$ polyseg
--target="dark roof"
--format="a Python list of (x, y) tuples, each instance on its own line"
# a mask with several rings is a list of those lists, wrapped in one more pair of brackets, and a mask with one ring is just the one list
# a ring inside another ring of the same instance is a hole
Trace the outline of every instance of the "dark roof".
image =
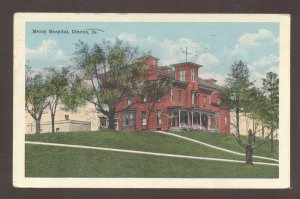
[[(200, 85), (199, 89), (200, 88), (212, 91), (215, 90), (224, 91), (224, 87), (221, 86), (217, 84), (211, 85), (206, 82), (208, 81), (201, 78), (197, 78), (200, 80), (198, 81)], [(212, 80), (214, 79), (210, 79), (208, 80)]]
[(170, 65), (170, 66), (175, 67), (177, 67), (183, 65), (190, 65), (198, 67), (202, 67), (204, 66), (191, 62), (182, 62), (184, 63), (179, 63)]
[(149, 55), (146, 55), (141, 57), (142, 58), (151, 58), (157, 60), (159, 60), (159, 58)]
[(173, 69), (173, 67), (169, 66), (158, 66), (159, 70), (160, 68), (164, 68)]
[(218, 81), (212, 78), (208, 78), (210, 79), (202, 79), (205, 81), (211, 81), (216, 82)]
[(179, 85), (188, 86), (189, 83), (177, 80), (173, 79), (172, 82), (173, 83)]

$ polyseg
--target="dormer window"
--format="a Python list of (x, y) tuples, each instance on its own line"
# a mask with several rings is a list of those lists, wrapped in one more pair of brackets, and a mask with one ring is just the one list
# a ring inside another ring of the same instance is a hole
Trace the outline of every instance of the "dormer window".
[(185, 72), (186, 71), (183, 70), (179, 71), (179, 81), (185, 81)]

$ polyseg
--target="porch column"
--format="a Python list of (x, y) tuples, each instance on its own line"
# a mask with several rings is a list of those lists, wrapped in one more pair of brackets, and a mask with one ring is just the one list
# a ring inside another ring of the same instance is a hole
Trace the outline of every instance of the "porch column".
[(198, 114), (200, 115), (199, 122), (200, 127), (202, 127), (201, 122), (201, 112)]
[(188, 127), (190, 123), (190, 116), (189, 111), (187, 111), (188, 117), (188, 125), (187, 123)]
[(193, 126), (193, 113), (194, 111), (192, 109), (192, 128)]
[(178, 120), (179, 124), (179, 127), (181, 127), (181, 120), (180, 122), (181, 118), (181, 109), (179, 107), (179, 111), (177, 112), (179, 112), (179, 116)]
[(208, 127), (212, 126), (211, 125), (211, 115), (209, 115), (208, 118)]

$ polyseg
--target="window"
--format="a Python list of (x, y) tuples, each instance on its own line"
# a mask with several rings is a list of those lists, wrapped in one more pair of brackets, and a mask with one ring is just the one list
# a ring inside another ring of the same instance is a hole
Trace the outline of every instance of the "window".
[(153, 59), (153, 65), (156, 66), (157, 64), (157, 60)]
[(114, 125), (116, 130), (118, 130), (118, 119), (114, 119)]
[(171, 87), (170, 92), (170, 101), (173, 102), (174, 102), (174, 100), (173, 89)]
[(225, 119), (224, 123), (225, 121), (225, 125), (227, 125), (227, 117), (225, 115), (224, 121)]
[(162, 96), (158, 95), (157, 100), (158, 104), (159, 103), (161, 102), (161, 97)]
[(147, 97), (145, 96), (142, 97), (142, 102), (145, 103), (147, 102)]
[(212, 96), (210, 94), (209, 99), (209, 104), (213, 103), (212, 102)]
[(122, 126), (125, 127), (133, 127), (135, 124), (135, 116), (134, 112), (123, 112), (122, 117)]
[(182, 90), (179, 90), (178, 97), (179, 104), (180, 103), (182, 103)]
[(181, 71), (179, 71), (179, 81), (185, 81), (185, 71), (183, 70)]
[(147, 125), (146, 113), (144, 110), (142, 113), (142, 125)]
[(135, 114), (131, 113), (129, 115), (129, 126), (132, 126), (130, 127), (134, 126), (134, 115)]
[(157, 124), (159, 124), (160, 126), (161, 122), (161, 111), (159, 110), (157, 110)]
[(208, 97), (204, 96), (204, 101), (203, 99), (204, 103), (204, 110), (206, 106), (206, 104), (207, 98)]
[(191, 94), (191, 101), (192, 105), (195, 105), (195, 93), (193, 91)]
[(129, 95), (127, 98), (127, 104), (130, 105), (131, 105), (132, 101), (131, 103), (131, 97)]
[(191, 75), (191, 81), (194, 82), (195, 82), (195, 70), (192, 70)]
[(217, 105), (220, 105), (221, 103), (221, 99), (219, 98), (217, 98)]

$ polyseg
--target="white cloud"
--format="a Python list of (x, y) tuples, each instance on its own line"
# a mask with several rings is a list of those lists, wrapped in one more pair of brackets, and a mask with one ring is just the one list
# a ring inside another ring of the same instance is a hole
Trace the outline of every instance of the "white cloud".
[(273, 72), (277, 74), (279, 74), (279, 67), (273, 66), (274, 67), (270, 67), (268, 70), (268, 72)]
[(234, 47), (232, 51), (233, 54), (242, 54), (246, 53), (249, 49), (257, 48), (257, 47), (261, 46), (261, 42), (265, 40), (268, 40), (272, 42), (278, 42), (278, 38), (276, 38), (272, 32), (266, 29), (261, 29), (256, 33), (246, 33), (239, 38), (238, 41)]
[(266, 67), (276, 64), (278, 64), (279, 60), (279, 57), (272, 54), (271, 55), (259, 58), (259, 59), (251, 63), (251, 66), (256, 68), (257, 67)]
[(254, 71), (250, 73), (250, 81), (254, 81), (254, 83), (257, 87), (261, 87), (262, 85), (262, 78), (266, 77), (265, 76), (259, 72), (258, 71)]
[(144, 38), (139, 38), (134, 34), (123, 32), (125, 33), (121, 33), (116, 37), (124, 41), (137, 45), (141, 45), (145, 44), (145, 41), (148, 45), (149, 44), (157, 42), (156, 38), (155, 37), (150, 35)]
[(117, 37), (122, 40), (129, 42), (136, 42), (137, 40), (137, 39), (136, 35), (128, 33), (122, 33), (117, 36)]
[(186, 53), (185, 55), (186, 47), (187, 47), (188, 52), (187, 61), (195, 61), (195, 56), (196, 58), (199, 53), (199, 49), (204, 48), (204, 45), (200, 44), (200, 42), (185, 38), (181, 38), (177, 40), (171, 40), (167, 39), (162, 42), (161, 45), (162, 54), (161, 59), (161, 63), (164, 65), (168, 65), (181, 62), (185, 62), (186, 58)]
[(262, 78), (265, 78), (265, 74), (270, 71), (274, 72), (278, 74), (279, 70), (279, 57), (272, 54), (271, 55), (262, 57), (254, 61), (250, 64), (249, 63), (250, 75), (250, 79), (251, 81), (255, 81), (255, 85), (259, 87), (263, 86), (262, 85)]
[(56, 40), (52, 40), (48, 39), (47, 40), (43, 40), (41, 45), (39, 47), (35, 48), (27, 48), (26, 51), (26, 59), (31, 62), (40, 61), (42, 61), (51, 65), (51, 63), (55, 64), (55, 65), (59, 64), (63, 65), (64, 64), (70, 64), (71, 62), (70, 56), (62, 49), (60, 49)]
[(214, 55), (210, 53), (205, 53), (200, 55), (196, 62), (206, 67), (213, 67), (219, 65), (221, 63), (219, 59)]

